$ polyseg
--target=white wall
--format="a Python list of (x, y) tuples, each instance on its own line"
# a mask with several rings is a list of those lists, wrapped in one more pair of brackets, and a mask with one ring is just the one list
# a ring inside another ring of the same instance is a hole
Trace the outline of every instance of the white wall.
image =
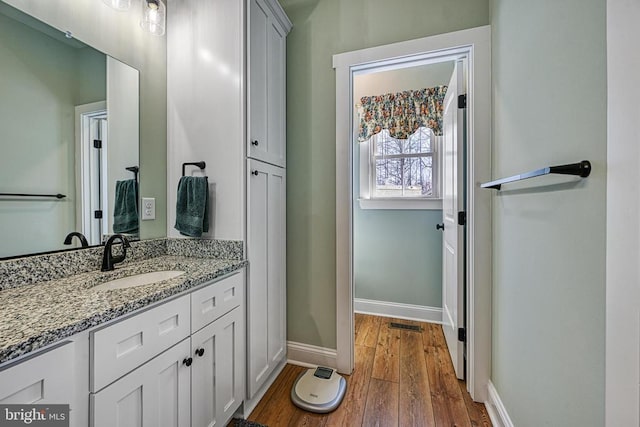
[(134, 179), (134, 174), (125, 168), (132, 166), (139, 166), (139, 78), (137, 70), (107, 56), (107, 85), (108, 139), (106, 148), (107, 162), (107, 207), (104, 211), (108, 221), (108, 227), (104, 234), (112, 232), (116, 181)]
[(606, 326), (606, 426), (640, 426), (639, 407), (640, 358), (638, 342), (640, 335), (640, 318), (638, 313), (640, 298), (640, 185), (640, 151), (638, 147), (640, 114), (640, 50), (636, 47), (640, 36), (640, 3), (626, 0), (607, 0), (607, 85), (608, 89), (607, 158), (607, 203)]
[(209, 195), (210, 205), (209, 232), (202, 237), (239, 240), (244, 238), (244, 166), (243, 162), (244, 144), (244, 44), (243, 40), (244, 12), (244, 2), (235, 0), (190, 0), (184, 1), (170, 0), (168, 6), (168, 62), (167, 66), (168, 84), (168, 168), (167, 173), (168, 211), (167, 232), (168, 236), (176, 237), (181, 235), (174, 227), (177, 183), (181, 175), (181, 165), (185, 162), (206, 161), (206, 170), (202, 173), (195, 167), (187, 167), (187, 173), (196, 176), (208, 175), (210, 190)]

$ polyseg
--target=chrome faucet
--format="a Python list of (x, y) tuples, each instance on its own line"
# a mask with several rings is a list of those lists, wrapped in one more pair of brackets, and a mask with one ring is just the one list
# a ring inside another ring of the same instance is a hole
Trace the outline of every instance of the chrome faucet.
[(85, 248), (89, 246), (88, 242), (86, 238), (82, 233), (73, 231), (66, 236), (64, 241), (64, 245), (71, 245), (73, 237), (77, 237), (80, 241), (82, 247)]
[[(109, 238), (105, 244), (102, 266), (101, 271), (110, 271), (114, 269), (114, 265), (121, 262), (125, 260), (126, 254), (126, 248), (130, 247), (129, 241), (124, 235), (120, 234), (114, 234)], [(117, 256), (112, 255), (112, 248), (116, 240), (119, 240), (122, 245), (122, 254)]]

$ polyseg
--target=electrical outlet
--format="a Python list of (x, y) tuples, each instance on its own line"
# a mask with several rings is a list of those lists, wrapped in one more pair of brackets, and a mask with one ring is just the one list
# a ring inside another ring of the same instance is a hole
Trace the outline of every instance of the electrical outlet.
[(155, 220), (155, 198), (142, 198), (142, 220)]

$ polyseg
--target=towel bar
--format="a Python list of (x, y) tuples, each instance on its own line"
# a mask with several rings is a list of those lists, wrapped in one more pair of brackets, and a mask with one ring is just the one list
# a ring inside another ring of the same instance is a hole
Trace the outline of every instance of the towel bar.
[(503, 183), (504, 184), (514, 182), (539, 176), (550, 174), (559, 174), (580, 176), (580, 177), (585, 178), (589, 176), (591, 171), (591, 164), (588, 160), (584, 160), (578, 163), (555, 166), (551, 166), (497, 180), (481, 184), (481, 188), (488, 188), (500, 190)]
[(66, 195), (58, 193), (59, 194), (37, 194), (15, 193), (0, 193), (0, 196), (21, 197), (33, 197), (54, 198), (61, 199), (66, 197)]

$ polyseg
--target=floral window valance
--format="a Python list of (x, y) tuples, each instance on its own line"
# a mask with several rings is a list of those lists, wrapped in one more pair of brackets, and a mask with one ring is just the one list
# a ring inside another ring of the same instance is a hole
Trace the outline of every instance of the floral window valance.
[(442, 135), (442, 125), (443, 103), (446, 92), (448, 86), (436, 86), (436, 87), (392, 93), (374, 96), (368, 96), (362, 97), (358, 106), (359, 120), (358, 141), (363, 142), (384, 129), (388, 130), (391, 137), (398, 139), (406, 139), (420, 127), (423, 126), (431, 129), (435, 135)]

